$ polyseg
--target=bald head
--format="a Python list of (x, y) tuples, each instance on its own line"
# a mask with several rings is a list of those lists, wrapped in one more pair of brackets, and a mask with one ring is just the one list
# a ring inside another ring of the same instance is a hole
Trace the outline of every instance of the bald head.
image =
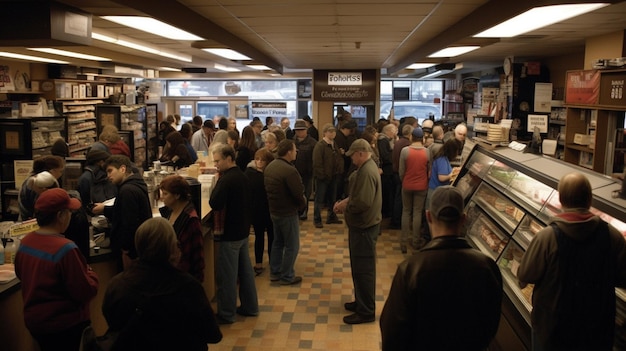
[(467, 134), (467, 128), (465, 124), (461, 123), (462, 124), (457, 125), (455, 129), (454, 130), (454, 134), (456, 139), (462, 142), (464, 142)]
[(578, 208), (583, 208), (587, 209), (591, 207), (592, 193), (591, 185), (589, 181), (582, 173), (569, 173), (561, 178), (558, 185), (559, 199), (563, 208), (569, 209)]

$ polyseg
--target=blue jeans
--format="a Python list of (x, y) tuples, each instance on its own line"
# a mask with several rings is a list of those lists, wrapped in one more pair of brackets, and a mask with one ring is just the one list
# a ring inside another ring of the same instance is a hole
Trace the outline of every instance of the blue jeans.
[[(337, 185), (337, 178), (335, 177), (330, 180), (320, 180), (316, 178), (315, 181), (316, 190), (315, 194), (314, 211), (314, 222), (318, 223), (322, 223), (321, 212), (323, 207), (329, 205), (332, 207), (334, 204), (336, 199)], [(331, 207), (328, 211), (328, 218), (332, 218), (335, 216)]]
[(403, 188), (402, 193), (403, 210), (402, 217), (402, 222), (401, 245), (406, 243), (408, 234), (411, 233), (410, 240), (415, 244), (419, 243), (422, 220), (422, 214), (425, 208), (425, 206), (428, 190), (415, 191), (413, 190), (404, 190)]
[(351, 269), (355, 295), (356, 306), (356, 312), (362, 315), (371, 316), (375, 314), (376, 274), (376, 244), (380, 229), (380, 223), (371, 227), (364, 229), (354, 228), (349, 226), (349, 248)]
[(241, 310), (247, 314), (256, 315), (259, 311), (258, 300), (253, 271), (249, 255), (248, 242), (248, 237), (238, 241), (220, 241), (219, 245), (217, 263), (217, 314), (222, 318), (229, 321), (234, 321), (237, 308), (237, 282), (239, 278), (239, 298), (241, 302)]
[(279, 277), (281, 281), (293, 281), (295, 274), (294, 265), (299, 251), (300, 243), (299, 219), (297, 215), (285, 217), (271, 216), (274, 228), (274, 240), (272, 246), (272, 254), (270, 257), (270, 274), (275, 277)]

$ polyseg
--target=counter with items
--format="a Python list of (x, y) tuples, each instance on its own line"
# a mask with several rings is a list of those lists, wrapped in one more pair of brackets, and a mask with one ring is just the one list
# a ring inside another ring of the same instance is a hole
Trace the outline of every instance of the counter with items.
[[(519, 339), (519, 343), (530, 351), (531, 343), (530, 315), (532, 308), (531, 300), (533, 284), (520, 289), (517, 277), (517, 272), (522, 256), (536, 233), (547, 225), (551, 217), (560, 212), (561, 208), (557, 189), (559, 180), (563, 175), (573, 172), (584, 173), (590, 181), (593, 191), (592, 212), (615, 227), (626, 237), (626, 200), (614, 196), (615, 192), (621, 190), (621, 182), (611, 178), (559, 160), (539, 155), (524, 153), (507, 148), (491, 150), (476, 145), (454, 184), (463, 193), (466, 203), (466, 236), (472, 245), (494, 259), (500, 268), (503, 278), (505, 297), (503, 307), (506, 327), (511, 329)], [(617, 289), (616, 345), (626, 345), (626, 326), (624, 320), (626, 313), (626, 294), (622, 289)]]

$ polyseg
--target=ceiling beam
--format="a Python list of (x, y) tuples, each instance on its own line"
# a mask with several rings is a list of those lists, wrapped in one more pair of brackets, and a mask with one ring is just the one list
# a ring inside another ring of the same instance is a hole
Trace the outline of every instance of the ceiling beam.
[(228, 47), (254, 59), (256, 62), (261, 62), (281, 74), (283, 73), (283, 66), (277, 61), (228, 31), (206, 18), (193, 11), (184, 5), (174, 0), (160, 0), (156, 4), (154, 0), (112, 0), (113, 2), (133, 8), (161, 21), (209, 40), (214, 40)]

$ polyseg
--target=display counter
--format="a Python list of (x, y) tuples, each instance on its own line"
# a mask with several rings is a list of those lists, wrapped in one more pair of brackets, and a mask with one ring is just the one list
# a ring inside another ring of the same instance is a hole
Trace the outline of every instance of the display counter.
[[(466, 204), (466, 236), (471, 244), (495, 260), (501, 270), (506, 300), (503, 304), (504, 329), (513, 331), (518, 340), (496, 340), (508, 350), (517, 350), (521, 344), (527, 350), (531, 350), (531, 330), (530, 315), (532, 308), (531, 300), (533, 285), (529, 284), (523, 289), (519, 288), (517, 272), (522, 256), (537, 232), (548, 225), (550, 218), (561, 211), (557, 187), (561, 177), (572, 172), (583, 173), (589, 180), (593, 189), (592, 212), (615, 227), (626, 237), (626, 201), (613, 195), (622, 188), (620, 181), (550, 157), (521, 152), (508, 148), (489, 150), (477, 145), (473, 150), (454, 184), (463, 194)], [(616, 346), (623, 347), (626, 343), (626, 292), (617, 288)]]

